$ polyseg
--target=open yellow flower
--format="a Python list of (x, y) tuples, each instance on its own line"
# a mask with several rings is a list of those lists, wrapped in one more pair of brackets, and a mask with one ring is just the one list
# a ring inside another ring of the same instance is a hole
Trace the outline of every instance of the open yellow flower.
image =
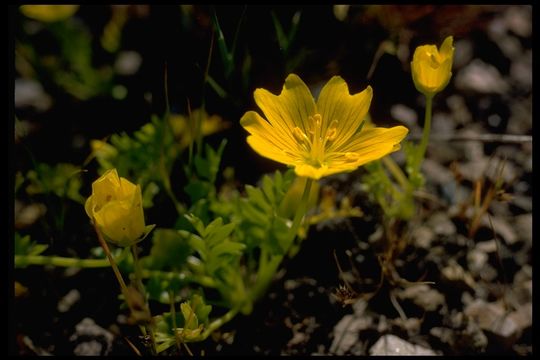
[(246, 140), (257, 153), (278, 162), (294, 167), (296, 175), (316, 179), (340, 172), (351, 171), (366, 163), (380, 158), (400, 148), (400, 142), (409, 131), (403, 126), (388, 128), (364, 128), (362, 125), (369, 108), (372, 97), (372, 90), (369, 86), (358, 94), (350, 95), (346, 82), (340, 76), (333, 76), (323, 88), (316, 103), (305, 83), (296, 74), (290, 74), (286, 80), (280, 95), (274, 95), (264, 89), (256, 89), (254, 93), (255, 101), (266, 117), (266, 120), (254, 111), (247, 111), (241, 119), (241, 124), (250, 134)]
[(93, 182), (92, 187), (92, 194), (87, 200), (85, 204), (85, 210), (87, 214), (97, 226), (107, 241), (119, 246), (127, 246), (132, 245), (144, 239), (155, 225), (145, 226), (144, 215), (142, 205), (142, 197), (140, 185), (136, 185), (130, 182), (126, 179), (118, 176), (116, 169), (112, 169), (105, 172), (100, 178)]
[(418, 91), (422, 93), (426, 96), (432, 96), (441, 91), (447, 86), (452, 74), (451, 70), (453, 61), (454, 49), (452, 36), (448, 36), (444, 41), (439, 50), (435, 45), (426, 45), (418, 46), (415, 50), (411, 64), (412, 75), (414, 83)]

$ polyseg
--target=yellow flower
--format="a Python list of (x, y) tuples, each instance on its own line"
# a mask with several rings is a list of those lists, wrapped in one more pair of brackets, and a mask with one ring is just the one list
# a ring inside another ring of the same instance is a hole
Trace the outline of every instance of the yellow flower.
[(316, 103), (305, 83), (296, 74), (290, 74), (286, 80), (280, 95), (274, 95), (264, 89), (256, 89), (254, 93), (255, 100), (267, 119), (262, 118), (257, 112), (247, 111), (241, 119), (241, 124), (250, 134), (246, 140), (257, 153), (278, 162), (294, 167), (296, 175), (315, 179), (341, 172), (354, 170), (365, 163), (378, 159), (400, 148), (399, 143), (409, 131), (403, 126), (365, 129), (362, 125), (372, 98), (372, 90), (369, 86), (358, 94), (350, 95), (346, 82), (340, 76), (334, 76), (323, 88)]
[(453, 61), (454, 50), (452, 36), (448, 36), (444, 41), (439, 51), (435, 45), (423, 45), (416, 48), (411, 65), (413, 81), (418, 91), (422, 93), (426, 96), (432, 96), (441, 91), (447, 86), (452, 74), (451, 70)]
[(66, 19), (73, 15), (79, 7), (79, 5), (24, 5), (20, 7), (21, 12), (26, 16), (35, 20), (46, 22), (54, 22)]
[(85, 204), (85, 211), (99, 229), (106, 240), (119, 246), (128, 246), (137, 243), (145, 238), (155, 225), (145, 226), (144, 215), (142, 205), (142, 198), (140, 185), (136, 185), (130, 182), (126, 179), (118, 176), (116, 169), (112, 169), (105, 172), (100, 178), (93, 182), (92, 187), (92, 194), (87, 200)]

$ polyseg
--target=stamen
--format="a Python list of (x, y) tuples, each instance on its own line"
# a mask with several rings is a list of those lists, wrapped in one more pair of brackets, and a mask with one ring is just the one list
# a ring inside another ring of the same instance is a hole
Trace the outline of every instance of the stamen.
[(357, 153), (351, 152), (346, 152), (344, 155), (345, 159), (352, 162), (357, 161), (359, 159), (359, 155)]
[(302, 130), (298, 127), (295, 127), (293, 130), (293, 135), (295, 139), (298, 143), (303, 144), (309, 140)]
[(334, 119), (327, 130), (326, 134), (326, 138), (328, 141), (332, 141), (336, 138), (337, 134), (337, 128), (338, 120)]
[(314, 122), (315, 120), (316, 129), (320, 129), (322, 122), (322, 118), (320, 114), (316, 114), (313, 116)]

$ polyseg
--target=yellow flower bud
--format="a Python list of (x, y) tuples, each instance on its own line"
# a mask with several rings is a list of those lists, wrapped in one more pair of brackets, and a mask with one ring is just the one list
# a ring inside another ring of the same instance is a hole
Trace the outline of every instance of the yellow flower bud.
[(426, 96), (432, 96), (441, 91), (447, 86), (452, 74), (451, 70), (453, 61), (454, 49), (452, 36), (448, 36), (444, 41), (439, 50), (435, 45), (426, 45), (418, 46), (415, 50), (411, 64), (412, 75), (414, 83), (418, 91), (422, 93)]
[(155, 225), (145, 226), (144, 215), (142, 205), (142, 197), (140, 185), (136, 185), (130, 182), (126, 179), (118, 176), (116, 169), (112, 169), (105, 172), (100, 178), (93, 182), (92, 187), (92, 194), (87, 200), (85, 204), (85, 211), (104, 236), (105, 240), (119, 246), (128, 246), (143, 240)]
[(44, 22), (54, 22), (66, 19), (73, 15), (78, 9), (80, 5), (24, 5), (20, 7), (20, 11), (26, 16), (30, 18)]

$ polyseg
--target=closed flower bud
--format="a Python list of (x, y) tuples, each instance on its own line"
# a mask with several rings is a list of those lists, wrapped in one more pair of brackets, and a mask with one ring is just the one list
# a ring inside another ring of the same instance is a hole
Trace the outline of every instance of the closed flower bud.
[(444, 41), (439, 50), (435, 45), (426, 45), (418, 46), (415, 50), (411, 64), (412, 77), (417, 90), (425, 95), (431, 97), (445, 88), (450, 80), (452, 74), (451, 70), (453, 61), (454, 49), (452, 36), (448, 36)]
[(142, 196), (140, 186), (132, 183), (126, 179), (118, 176), (116, 169), (111, 169), (106, 172), (92, 184), (92, 194), (87, 200), (85, 204), (85, 211), (99, 229), (107, 241), (119, 246), (130, 246), (144, 239), (155, 225), (145, 226), (144, 215), (142, 205)]

